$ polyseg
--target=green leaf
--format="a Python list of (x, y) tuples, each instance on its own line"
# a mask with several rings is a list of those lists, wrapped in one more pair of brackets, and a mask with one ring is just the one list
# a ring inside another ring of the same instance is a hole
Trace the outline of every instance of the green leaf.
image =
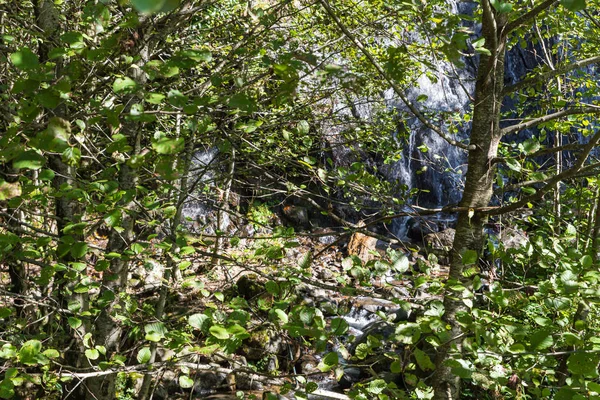
[(151, 357), (151, 352), (149, 347), (142, 347), (138, 352), (136, 358), (138, 362), (138, 363), (143, 364), (149, 362)]
[(331, 352), (326, 355), (318, 365), (317, 368), (323, 372), (327, 372), (329, 371), (338, 365), (339, 361), (339, 357), (337, 353), (335, 352)]
[(62, 156), (62, 161), (71, 166), (76, 166), (79, 164), (81, 157), (81, 152), (79, 148), (74, 147), (70, 147), (63, 151)]
[(560, 0), (561, 4), (567, 9), (574, 12), (580, 11), (586, 8), (586, 0)]
[(188, 96), (187, 96), (183, 94), (178, 90), (173, 89), (168, 92), (168, 102), (172, 105), (176, 107), (184, 107), (188, 101)]
[(535, 332), (530, 336), (530, 340), (531, 350), (537, 351), (546, 349), (552, 346), (554, 342), (552, 334), (552, 330), (547, 328), (548, 329), (542, 329)]
[(265, 288), (267, 291), (269, 293), (273, 295), (278, 295), (280, 292), (279, 285), (274, 281), (270, 280), (265, 283)]
[(166, 0), (131, 0), (131, 3), (138, 12), (147, 14), (156, 13), (160, 11), (165, 6)]
[(507, 13), (511, 11), (513, 7), (513, 5), (507, 2), (502, 2), (499, 0), (490, 0), (490, 2), (494, 8), (495, 8), (498, 13)]
[(208, 62), (212, 60), (212, 54), (209, 50), (201, 49), (187, 49), (189, 50), (184, 50), (178, 53), (178, 55), (186, 57), (194, 61), (199, 62)]
[(394, 270), (400, 273), (402, 273), (406, 272), (409, 268), (409, 261), (405, 254), (400, 254), (393, 262), (392, 266)]
[(164, 323), (160, 322), (153, 322), (155, 323), (148, 324), (143, 328), (146, 334), (145, 339), (153, 342), (157, 342), (164, 338), (168, 331)]
[(280, 309), (275, 309), (274, 311), (280, 321), (285, 324), (288, 323), (288, 317), (286, 313), (282, 310)]
[(236, 108), (242, 111), (249, 112), (253, 112), (256, 108), (256, 102), (251, 98), (247, 95), (243, 93), (239, 93), (234, 95), (229, 99), (228, 104), (230, 108)]
[(146, 102), (157, 105), (161, 103), (162, 101), (166, 96), (162, 94), (154, 93), (147, 93), (144, 99), (145, 99)]
[(230, 338), (230, 334), (228, 332), (224, 327), (216, 325), (212, 325), (209, 330), (210, 334), (218, 339), (223, 340), (225, 340)]
[(118, 94), (123, 93), (130, 93), (136, 90), (138, 85), (137, 84), (134, 80), (128, 77), (125, 77), (121, 78), (117, 78), (113, 84), (113, 91)]
[(70, 248), (70, 253), (73, 258), (78, 259), (84, 257), (87, 253), (88, 249), (88, 245), (84, 242), (75, 242), (77, 243), (72, 244)]
[(390, 366), (390, 371), (393, 373), (401, 373), (402, 371), (402, 363), (398, 360), (396, 360), (392, 362)]
[(112, 227), (119, 226), (121, 222), (122, 218), (122, 214), (120, 209), (116, 209), (112, 211), (105, 215), (104, 219), (103, 219), (107, 226)]
[(11, 379), (7, 379), (5, 378), (4, 380), (0, 381), (0, 398), (5, 399), (10, 399), (14, 397), (15, 396), (14, 385), (14, 384)]
[(505, 161), (505, 162), (509, 169), (510, 169), (516, 172), (520, 172), (522, 168), (520, 162), (512, 158), (507, 158)]
[(463, 253), (462, 257), (462, 261), (463, 265), (472, 265), (477, 263), (478, 261), (478, 253), (474, 250), (467, 250)]
[(419, 367), (424, 371), (433, 371), (435, 368), (435, 366), (428, 355), (424, 352), (421, 350), (417, 348), (416, 347), (413, 353), (415, 357), (415, 359)]
[(85, 352), (86, 357), (91, 360), (95, 360), (98, 359), (100, 354), (98, 350), (96, 349), (86, 349)]
[(27, 71), (37, 68), (39, 65), (39, 61), (37, 56), (28, 48), (24, 46), (21, 50), (11, 54), (10, 57), (11, 62), (19, 69)]
[(527, 139), (523, 144), (523, 150), (526, 154), (530, 154), (535, 152), (539, 150), (541, 146), (538, 140), (531, 139)]
[(163, 5), (161, 9), (158, 11), (165, 13), (172, 11), (177, 8), (180, 4), (180, 0), (165, 0)]
[(49, 169), (44, 169), (39, 172), (38, 177), (41, 181), (51, 181), (54, 179), (55, 175), (54, 171), (53, 171)]
[(184, 138), (173, 138), (163, 137), (157, 141), (152, 143), (152, 146), (155, 151), (160, 154), (167, 155), (175, 154), (183, 150), (184, 146)]
[(60, 353), (55, 349), (46, 349), (42, 354), (47, 357), (50, 358), (56, 358), (60, 357)]
[(318, 384), (314, 382), (308, 382), (306, 385), (305, 389), (307, 393), (311, 393), (317, 390), (318, 388)]
[(347, 321), (345, 319), (341, 318), (335, 318), (331, 320), (331, 330), (334, 335), (339, 336), (345, 334), (349, 329), (349, 325)]
[(48, 123), (47, 129), (39, 133), (36, 138), (37, 140), (37, 148), (48, 151), (57, 152), (63, 152), (69, 145), (68, 143), (71, 132), (71, 126), (68, 121), (57, 117), (52, 117)]
[(6, 318), (12, 315), (13, 311), (11, 308), (5, 307), (0, 307), (0, 318)]
[(308, 122), (304, 120), (302, 120), (298, 122), (296, 128), (299, 134), (304, 135), (308, 134), (310, 130), (310, 126)]
[(369, 383), (367, 390), (370, 394), (377, 395), (381, 393), (387, 388), (387, 384), (385, 380), (381, 379), (375, 379)]
[(34, 365), (38, 364), (37, 356), (40, 352), (42, 347), (42, 343), (38, 340), (29, 340), (23, 344), (19, 352), (19, 359), (21, 363), (28, 365)]
[(21, 153), (13, 160), (13, 168), (18, 169), (29, 169), (36, 170), (41, 168), (45, 164), (46, 160), (44, 157), (37, 152), (33, 150), (29, 150)]
[(593, 258), (589, 255), (584, 255), (581, 259), (580, 261), (582, 266), (584, 269), (588, 269), (592, 266), (593, 262)]
[(82, 324), (82, 320), (78, 318), (74, 317), (69, 317), (68, 319), (68, 323), (71, 328), (75, 329), (79, 328)]
[(36, 97), (40, 105), (44, 107), (49, 109), (53, 109), (57, 107), (61, 102), (61, 98), (59, 94), (54, 90), (49, 88), (40, 91)]
[(594, 353), (587, 353), (583, 351), (579, 353), (575, 353), (570, 356), (567, 361), (567, 365), (569, 372), (574, 374), (583, 375), (590, 378), (596, 378), (598, 374), (597, 370), (599, 362), (600, 362), (599, 355)]
[(180, 387), (184, 389), (188, 389), (193, 387), (194, 385), (194, 380), (189, 377), (190, 376), (185, 375), (181, 375), (178, 380)]

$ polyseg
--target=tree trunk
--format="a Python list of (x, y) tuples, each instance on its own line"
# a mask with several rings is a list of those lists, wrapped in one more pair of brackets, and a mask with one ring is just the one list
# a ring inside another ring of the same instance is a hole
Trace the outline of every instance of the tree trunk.
[[(183, 209), (185, 202), (189, 196), (190, 189), (188, 184), (190, 167), (194, 150), (195, 141), (193, 136), (186, 138), (186, 148), (184, 152), (181, 156), (179, 162), (183, 164), (182, 171), (182, 176), (179, 186), (179, 193), (177, 205), (177, 211), (171, 220), (169, 240), (173, 246), (167, 255), (167, 262), (163, 274), (158, 303), (156, 307), (155, 316), (158, 321), (163, 319), (165, 312), (166, 301), (169, 293), (169, 285), (171, 278), (175, 276), (179, 265), (172, 254), (176, 255), (179, 250), (177, 243), (177, 233), (181, 220)], [(149, 373), (144, 375), (142, 383), (138, 396), (138, 400), (146, 400), (151, 398), (150, 388), (153, 381), (153, 375)], [(153, 364), (156, 360), (158, 345), (154, 341), (150, 346), (150, 355), (149, 364)]]
[[(57, 217), (56, 229), (59, 239), (57, 251), (57, 261), (66, 265), (74, 260), (69, 251), (61, 252), (61, 250), (68, 250), (72, 243), (84, 241), (83, 233), (74, 233), (64, 234), (64, 228), (72, 223), (81, 222), (82, 207), (78, 199), (68, 195), (70, 191), (74, 190), (77, 186), (76, 174), (77, 168), (64, 162), (60, 154), (48, 155), (48, 165), (56, 173), (52, 183), (55, 195), (55, 213)], [(38, 51), (40, 61), (44, 62), (48, 61), (48, 54), (59, 40), (59, 35), (61, 31), (59, 6), (50, 0), (39, 0), (34, 2), (34, 11), (36, 23), (46, 38), (40, 45)], [(81, 313), (89, 309), (89, 303), (87, 294), (75, 294), (71, 292), (74, 280), (80, 277), (68, 277), (65, 272), (57, 272), (54, 277), (53, 294), (57, 299), (60, 308), (65, 309), (69, 308), (69, 302), (76, 300), (79, 304), (78, 312)], [(67, 346), (71, 349), (65, 356), (66, 364), (78, 368), (83, 367), (85, 347), (82, 339), (89, 330), (89, 321), (84, 321), (77, 329), (77, 334), (71, 337), (71, 329), (66, 317), (61, 320), (66, 339), (77, 342), (74, 346)], [(67, 108), (64, 103), (57, 106), (52, 112), (56, 117), (54, 123), (62, 125), (65, 130), (70, 132), (70, 125)], [(55, 79), (59, 80), (62, 76), (62, 63), (57, 61)], [(83, 395), (82, 387), (77, 394)]]
[[(125, 307), (122, 296), (127, 292), (127, 281), (130, 264), (130, 258), (123, 253), (135, 241), (135, 233), (134, 229), (137, 217), (138, 209), (136, 198), (136, 187), (139, 181), (138, 170), (125, 163), (121, 163), (119, 177), (119, 187), (126, 193), (124, 196), (125, 202), (122, 206), (122, 222), (119, 231), (112, 229), (108, 241), (106, 253), (120, 253), (121, 257), (111, 259), (109, 269), (103, 272), (102, 284), (103, 290), (99, 298), (107, 298), (103, 296), (107, 294), (113, 299), (102, 305), (102, 309), (95, 323), (93, 339), (95, 344), (106, 347), (106, 355), (108, 359), (121, 351), (120, 347), (123, 336), (123, 326), (113, 317)], [(87, 400), (110, 400), (115, 398), (116, 373), (99, 377), (90, 378), (87, 382)], [(132, 149), (129, 157), (138, 156), (141, 152), (142, 129), (139, 122), (125, 122), (122, 131)], [(144, 44), (139, 53), (141, 57), (137, 68), (132, 70), (132, 78), (142, 87), (147, 77), (141, 68), (147, 60), (148, 54), (148, 45)], [(123, 116), (129, 112), (129, 106), (123, 112)], [(130, 105), (133, 101), (126, 101)]]
[(472, 250), (480, 254), (483, 247), (483, 228), (487, 218), (475, 209), (488, 206), (492, 196), (495, 169), (493, 164), (501, 137), (499, 126), (504, 76), (504, 62), (506, 38), (500, 33), (506, 22), (504, 16), (496, 14), (488, 0), (484, 0), (482, 4), (483, 12), (482, 34), (485, 39), (486, 47), (492, 55), (480, 55), (474, 102), (473, 121), (470, 142), (475, 148), (469, 151), (465, 187), (460, 205), (466, 210), (459, 213), (455, 237), (451, 254), (450, 273), (444, 296), (444, 304), (445, 310), (444, 319), (450, 330), (447, 336), (442, 338), (443, 343), (440, 347), (436, 359), (436, 370), (433, 377), (434, 399), (458, 399), (460, 395), (460, 378), (453, 374), (447, 362), (455, 357), (460, 358), (462, 349), (462, 331), (457, 319), (458, 314), (469, 311), (463, 300), (463, 291), (455, 292), (450, 287), (460, 283), (469, 290), (472, 286), (469, 278), (464, 278), (462, 256), (466, 250)]

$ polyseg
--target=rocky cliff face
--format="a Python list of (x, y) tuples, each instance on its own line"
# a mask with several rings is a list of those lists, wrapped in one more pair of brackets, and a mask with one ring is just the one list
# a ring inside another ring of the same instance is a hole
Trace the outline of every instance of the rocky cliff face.
[[(461, 199), (467, 156), (466, 152), (451, 145), (438, 135), (425, 127), (414, 117), (405, 122), (410, 135), (402, 154), (402, 159), (388, 168), (382, 168), (389, 180), (397, 180), (411, 188), (419, 188), (419, 193), (412, 199), (412, 204), (430, 208), (436, 208), (458, 203)], [(470, 98), (474, 90), (477, 61), (476, 57), (464, 57), (462, 68), (443, 61), (434, 61), (436, 79), (432, 80), (424, 75), (420, 77), (416, 86), (407, 91), (408, 97), (414, 102), (427, 96), (425, 100), (418, 102), (422, 110), (431, 112), (464, 115), (470, 113), (472, 104)], [(526, 49), (517, 45), (509, 51), (506, 60), (506, 84), (513, 84), (521, 79), (530, 71), (544, 62), (542, 48), (529, 45)], [(401, 218), (393, 222), (393, 229), (399, 237), (406, 237), (413, 222), (408, 218)], [(456, 13), (470, 14), (474, 7), (473, 3), (452, 2), (450, 3)], [(462, 123), (455, 137), (461, 141), (469, 138), (470, 123)], [(401, 112), (407, 111), (405, 106), (394, 100), (390, 91), (388, 101), (389, 107), (395, 107)], [(515, 101), (507, 97), (504, 102), (504, 107), (507, 112), (515, 108)], [(519, 137), (506, 138), (519, 141), (531, 136), (532, 132), (520, 132)], [(439, 216), (442, 227), (449, 223), (443, 216)], [(471, 26), (476, 33), (479, 27)]]

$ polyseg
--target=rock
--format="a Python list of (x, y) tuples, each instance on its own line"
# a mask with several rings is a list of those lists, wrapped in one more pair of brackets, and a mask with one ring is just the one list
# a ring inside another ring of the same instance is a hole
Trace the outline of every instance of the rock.
[(437, 223), (433, 221), (429, 221), (422, 218), (412, 218), (407, 221), (407, 236), (411, 239), (418, 243), (423, 242), (425, 237), (430, 234), (435, 233), (439, 231), (439, 227)]
[(199, 391), (218, 388), (223, 387), (227, 385), (227, 374), (219, 372), (208, 372), (201, 372), (193, 376), (194, 381), (195, 383), (194, 390)]
[(244, 343), (241, 348), (247, 360), (254, 361), (259, 361), (271, 355), (275, 355), (276, 356), (285, 353), (287, 347), (281, 334), (274, 329), (267, 327), (260, 328), (250, 333), (250, 337)]
[(157, 288), (161, 286), (162, 279), (164, 272), (164, 265), (153, 259), (149, 258), (142, 263), (134, 267), (130, 273), (130, 282), (135, 286), (147, 289)]
[(293, 225), (299, 227), (303, 227), (305, 228), (309, 226), (309, 216), (307, 208), (299, 206), (293, 205), (285, 205), (282, 209), (283, 214), (286, 220)]
[(344, 372), (340, 380), (339, 379), (339, 384), (340, 388), (345, 389), (349, 389), (352, 385), (360, 380), (361, 376), (361, 369), (354, 367), (348, 367), (344, 368)]
[(323, 244), (328, 245), (333, 244), (337, 239), (337, 237), (332, 235), (328, 235), (324, 236), (320, 236), (318, 239), (319, 242)]
[(444, 230), (439, 232), (429, 234), (424, 237), (424, 241), (428, 248), (445, 252), (448, 252), (452, 247), (455, 235), (456, 230), (452, 228), (448, 228)]
[(499, 232), (498, 237), (499, 242), (503, 245), (505, 249), (517, 249), (521, 247), (526, 246), (529, 242), (528, 236), (526, 232), (520, 229), (512, 227), (505, 227)]
[(250, 273), (244, 275), (239, 278), (236, 284), (238, 293), (238, 295), (248, 300), (254, 299), (265, 291), (264, 286), (258, 280), (258, 275)]
[[(377, 239), (359, 232), (354, 232), (349, 241), (348, 246), (348, 256), (356, 256), (364, 263), (368, 262), (374, 258), (374, 255), (371, 253), (376, 251)], [(358, 227), (363, 227), (366, 225), (361, 221), (358, 225)]]

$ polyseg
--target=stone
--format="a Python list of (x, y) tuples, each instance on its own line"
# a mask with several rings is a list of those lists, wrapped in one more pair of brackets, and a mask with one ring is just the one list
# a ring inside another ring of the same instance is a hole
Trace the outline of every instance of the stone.
[(285, 205), (282, 210), (286, 220), (293, 225), (297, 227), (309, 227), (309, 216), (308, 211), (306, 207), (297, 206), (293, 205)]
[(424, 237), (424, 241), (427, 247), (433, 250), (438, 250), (448, 252), (452, 247), (455, 235), (456, 230), (452, 228), (448, 228), (444, 230), (439, 232), (429, 234)]
[[(354, 232), (352, 235), (348, 244), (348, 256), (356, 256), (364, 263), (368, 262), (374, 258), (374, 256), (372, 252), (376, 251), (377, 239), (373, 237), (364, 234), (360, 232)], [(361, 221), (358, 225), (359, 228), (363, 227), (366, 225)]]
[(274, 329), (267, 327), (263, 328), (260, 328), (250, 333), (250, 337), (245, 341), (241, 348), (247, 360), (254, 361), (258, 361), (272, 355), (276, 356), (285, 353), (286, 348), (287, 348), (282, 336)]

